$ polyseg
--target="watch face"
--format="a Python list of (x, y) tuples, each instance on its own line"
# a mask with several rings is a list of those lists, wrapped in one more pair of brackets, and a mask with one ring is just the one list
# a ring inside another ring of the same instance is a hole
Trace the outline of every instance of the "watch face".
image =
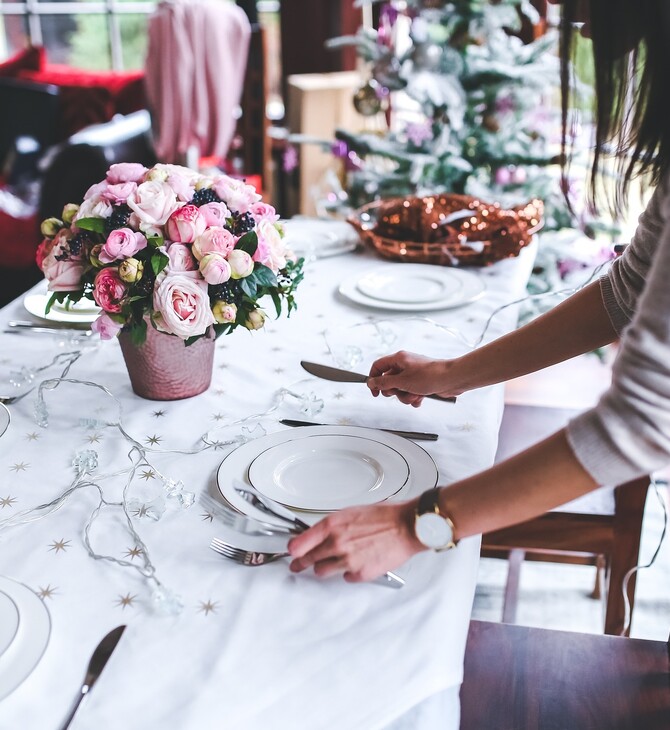
[(453, 532), (447, 521), (442, 517), (434, 513), (426, 513), (416, 517), (415, 528), (416, 535), (420, 542), (427, 547), (434, 549), (446, 548), (452, 540), (453, 536)]

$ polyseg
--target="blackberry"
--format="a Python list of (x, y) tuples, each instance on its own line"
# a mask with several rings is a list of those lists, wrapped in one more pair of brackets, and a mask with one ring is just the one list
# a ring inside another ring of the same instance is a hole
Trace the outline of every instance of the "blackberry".
[(222, 202), (221, 198), (216, 193), (212, 188), (202, 188), (194, 193), (191, 204), (199, 207), (205, 204), (216, 202)]
[(234, 224), (233, 232), (235, 236), (240, 236), (254, 229), (255, 223), (253, 216), (249, 212), (241, 214), (236, 212), (232, 212)]
[(216, 285), (210, 285), (209, 290), (210, 296), (218, 300), (222, 300), (229, 304), (234, 304), (238, 307), (241, 303), (243, 298), (243, 294), (240, 288), (239, 280), (230, 280), (222, 284)]
[(152, 294), (155, 280), (153, 274), (147, 274), (147, 266), (145, 265), (143, 277), (139, 281), (134, 284), (134, 294), (141, 296), (146, 296)]
[(115, 205), (111, 216), (106, 221), (105, 223), (107, 234), (111, 233), (114, 230), (121, 228), (126, 227), (130, 218), (132, 211), (127, 204), (121, 204), (116, 206)]
[(77, 256), (82, 252), (82, 248), (88, 244), (93, 243), (90, 236), (87, 232), (79, 231), (69, 242), (68, 247), (71, 255)]

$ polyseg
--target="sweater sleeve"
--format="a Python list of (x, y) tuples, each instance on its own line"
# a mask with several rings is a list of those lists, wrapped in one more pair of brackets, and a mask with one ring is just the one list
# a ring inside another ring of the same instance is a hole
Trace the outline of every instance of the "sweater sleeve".
[(615, 326), (619, 325), (623, 333), (619, 353), (613, 367), (612, 383), (596, 407), (580, 415), (568, 424), (567, 437), (577, 459), (600, 485), (617, 485), (670, 464), (670, 285), (670, 225), (665, 223), (669, 220), (670, 198), (659, 189), (640, 220), (640, 226), (632, 242), (603, 287), (603, 298)]

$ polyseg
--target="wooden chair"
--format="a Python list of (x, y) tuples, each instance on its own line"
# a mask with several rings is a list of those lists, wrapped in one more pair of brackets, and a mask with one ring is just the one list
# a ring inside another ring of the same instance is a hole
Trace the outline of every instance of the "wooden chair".
[(461, 730), (667, 730), (670, 726), (670, 648), (667, 642), (584, 634), (476, 621), (472, 621), (466, 646), (463, 684), (461, 690)]
[[(650, 477), (646, 476), (612, 489), (604, 488), (530, 521), (484, 535), (482, 539), (482, 557), (508, 557), (509, 565), (502, 620), (511, 624), (515, 622), (521, 566), (524, 559), (594, 565), (603, 569), (597, 573), (605, 579), (597, 581), (593, 597), (599, 596), (601, 584), (605, 599), (604, 633), (618, 635), (625, 629), (625, 607), (622, 589), (625, 574), (638, 563), (642, 519)], [(502, 460), (561, 428), (577, 412), (566, 409), (507, 405), (503, 418), (496, 461)], [(635, 573), (628, 581), (627, 593), (632, 616), (635, 593)]]

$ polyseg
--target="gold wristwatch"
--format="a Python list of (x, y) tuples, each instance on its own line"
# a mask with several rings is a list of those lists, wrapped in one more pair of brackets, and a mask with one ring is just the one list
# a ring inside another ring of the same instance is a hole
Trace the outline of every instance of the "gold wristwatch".
[(419, 541), (425, 546), (436, 551), (444, 551), (456, 547), (459, 541), (454, 537), (455, 531), (454, 524), (450, 517), (440, 511), (438, 500), (440, 488), (434, 488), (423, 493), (420, 497), (415, 516), (415, 534)]

